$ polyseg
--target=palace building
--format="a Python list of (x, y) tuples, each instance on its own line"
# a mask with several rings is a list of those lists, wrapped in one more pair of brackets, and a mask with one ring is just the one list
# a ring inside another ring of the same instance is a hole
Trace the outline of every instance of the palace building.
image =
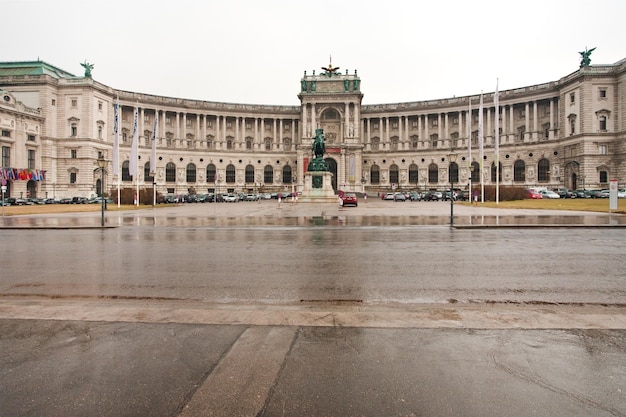
[[(481, 165), (479, 150), (479, 95), (400, 103), (362, 105), (363, 86), (356, 70), (342, 72), (330, 65), (302, 76), (300, 85), (293, 88), (300, 100), (299, 106), (237, 104), (167, 97), (118, 90), (95, 81), (87, 67), (84, 76), (77, 76), (42, 61), (0, 63), (0, 146), (3, 150), (0, 178), (6, 187), (6, 197), (64, 198), (77, 196), (88, 197), (120, 188), (153, 187), (161, 194), (302, 191), (316, 128), (323, 129), (326, 140), (325, 159), (333, 176), (333, 187), (337, 190), (376, 193), (393, 189), (404, 190), (446, 189), (451, 179), (461, 188), (480, 183), (508, 186), (560, 188), (607, 188), (610, 180), (626, 181), (626, 59), (610, 65), (584, 65), (559, 80), (499, 92), (497, 113), (493, 93), (482, 94), (483, 158)], [(137, 176), (129, 170), (135, 106), (138, 110), (139, 167)], [(114, 113), (115, 101), (119, 99), (119, 176), (113, 176)], [(157, 116), (156, 171), (150, 171), (151, 139)], [(106, 159), (104, 185), (97, 159)], [(457, 161), (449, 164), (448, 153), (458, 153)], [(494, 147), (496, 135), (499, 139), (498, 158)]]

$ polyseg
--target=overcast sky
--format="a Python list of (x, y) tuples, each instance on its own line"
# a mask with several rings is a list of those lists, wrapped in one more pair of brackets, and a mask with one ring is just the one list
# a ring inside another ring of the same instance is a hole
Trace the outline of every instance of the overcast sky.
[(439, 99), (494, 91), (498, 78), (500, 91), (553, 81), (578, 70), (581, 51), (595, 47), (590, 64), (612, 64), (626, 57), (624, 18), (626, 14), (626, 0), (576, 0), (473, 1), (347, 0), (173, 0), (0, 0), (3, 22), (0, 61), (29, 61), (39, 59), (76, 75), (85, 73), (80, 63), (87, 61), (94, 64), (93, 79), (117, 89), (172, 97), (249, 104), (298, 105), (299, 82), (305, 70), (309, 75), (331, 62), (341, 73), (358, 71), (365, 105)]

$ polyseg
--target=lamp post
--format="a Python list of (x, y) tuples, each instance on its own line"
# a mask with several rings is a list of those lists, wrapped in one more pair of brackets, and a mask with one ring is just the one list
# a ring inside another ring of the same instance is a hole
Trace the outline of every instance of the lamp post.
[(100, 156), (100, 157), (97, 161), (99, 167), (101, 171), (101, 185), (100, 189), (101, 193), (101, 226), (104, 227), (105, 218), (104, 217), (105, 204), (104, 191), (104, 184), (105, 176), (104, 174), (105, 170), (106, 162), (103, 156)]
[(453, 152), (448, 153), (449, 167), (449, 174), (451, 186), (450, 187), (450, 226), (452, 227), (454, 223), (453, 209), (454, 203), (454, 185), (453, 187), (454, 182), (454, 178), (452, 174), (452, 165), (456, 162), (457, 154)]
[(470, 161), (469, 168), (470, 173), (469, 180), (469, 197), (470, 205), (473, 204), (473, 198), (474, 200), (472, 186), (473, 173), (475, 168), (473, 164)]

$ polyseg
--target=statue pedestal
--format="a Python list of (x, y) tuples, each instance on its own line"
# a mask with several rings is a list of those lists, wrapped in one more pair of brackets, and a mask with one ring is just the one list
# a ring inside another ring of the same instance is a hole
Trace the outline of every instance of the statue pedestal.
[[(304, 173), (305, 179), (302, 194), (298, 199), (299, 202), (337, 202), (337, 197), (332, 187), (332, 173), (328, 172), (313, 171)], [(322, 188), (313, 188), (313, 177), (322, 177)]]

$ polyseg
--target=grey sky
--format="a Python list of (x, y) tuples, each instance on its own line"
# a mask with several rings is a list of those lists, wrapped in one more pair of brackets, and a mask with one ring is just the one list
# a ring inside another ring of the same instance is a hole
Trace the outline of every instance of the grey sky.
[(623, 19), (626, 14), (626, 2), (619, 0), (580, 1), (576, 0), (475, 1), (455, 0), (428, 2), (401, 0), (370, 1), (332, 0), (297, 1), (279, 0), (179, 0), (175, 2), (159, 0), (0, 0), (4, 24), (0, 61), (42, 60), (77, 75), (84, 74), (80, 62), (94, 63), (93, 79), (117, 89), (182, 98), (240, 103), (297, 105), (301, 76), (328, 64), (331, 55), (333, 66), (339, 66), (341, 72), (358, 70), (365, 104), (391, 103), (445, 98), (494, 91), (497, 78), (502, 91), (556, 80), (579, 69), (580, 51), (597, 47), (591, 56), (592, 64), (612, 64), (625, 58)]

